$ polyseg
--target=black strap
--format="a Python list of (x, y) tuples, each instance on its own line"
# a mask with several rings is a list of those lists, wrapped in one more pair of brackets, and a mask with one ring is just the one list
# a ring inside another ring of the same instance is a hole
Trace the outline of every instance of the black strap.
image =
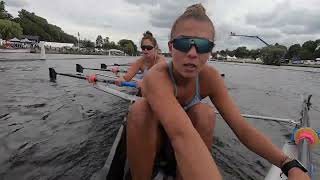
[(288, 173), (291, 168), (296, 167), (300, 169), (305, 172), (309, 172), (308, 171), (300, 162), (295, 159), (293, 160), (289, 162), (288, 162), (281, 167), (282, 172), (288, 177)]

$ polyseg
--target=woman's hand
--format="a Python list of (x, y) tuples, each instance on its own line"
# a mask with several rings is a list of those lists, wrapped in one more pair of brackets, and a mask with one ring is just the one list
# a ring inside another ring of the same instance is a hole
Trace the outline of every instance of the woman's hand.
[(94, 74), (92, 75), (87, 75), (86, 77), (87, 81), (91, 84), (95, 84), (97, 80), (96, 75)]
[(142, 80), (137, 80), (136, 84), (137, 82), (137, 88), (141, 88), (142, 86)]
[(119, 77), (117, 78), (115, 83), (117, 86), (121, 86), (122, 81), (123, 82), (127, 82), (126, 81), (123, 77), (122, 75), (121, 77)]
[(296, 167), (293, 168), (288, 171), (288, 180), (310, 180), (310, 177), (304, 172), (300, 169)]

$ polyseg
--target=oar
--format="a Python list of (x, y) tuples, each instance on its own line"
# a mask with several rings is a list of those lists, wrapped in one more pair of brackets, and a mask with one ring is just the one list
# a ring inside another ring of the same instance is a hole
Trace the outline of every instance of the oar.
[[(83, 69), (84, 69), (81, 65), (77, 64), (76, 65), (76, 72), (81, 73), (83, 73)], [(98, 73), (94, 73), (97, 75), (106, 77), (114, 79), (119, 78), (114, 76), (102, 74)], [(131, 79), (135, 82), (136, 82), (140, 79), (134, 78)]]
[(88, 68), (84, 67), (79, 64), (76, 64), (76, 71), (80, 73), (84, 73), (83, 72), (84, 69), (93, 70), (102, 71), (115, 72), (113, 73), (118, 72), (122, 72), (126, 73), (128, 71), (124, 70), (120, 70), (118, 69), (114, 71), (109, 69), (104, 69), (100, 68), (102, 69), (92, 68)]
[[(295, 120), (282, 118), (278, 118), (263, 116), (254, 115), (246, 114), (241, 114), (243, 117), (255, 119), (266, 120), (281, 122), (283, 122), (295, 125), (297, 125), (301, 123)], [(215, 111), (216, 114), (221, 114), (217, 111)]]
[(101, 69), (107, 69), (108, 66), (130, 66), (131, 64), (132, 63), (120, 64), (115, 63), (112, 65), (107, 65), (103, 63), (101, 63)]
[[(80, 79), (85, 79), (85, 80), (88, 78), (83, 75), (70, 74), (64, 73), (57, 73), (53, 68), (49, 68), (49, 71), (50, 81), (55, 82), (56, 80), (56, 76), (59, 75), (65, 76), (72, 77)], [(116, 80), (110, 80), (100, 79), (94, 78), (95, 83), (96, 82), (100, 82), (110, 84), (115, 84)], [(137, 83), (133, 82), (123, 82), (119, 85), (122, 86), (133, 87), (137, 87)]]
[[(97, 75), (110, 78), (115, 79), (119, 78), (116, 76), (107, 75), (99, 73), (94, 73)], [(140, 80), (136, 78), (132, 78), (132, 81), (135, 82), (139, 81)]]

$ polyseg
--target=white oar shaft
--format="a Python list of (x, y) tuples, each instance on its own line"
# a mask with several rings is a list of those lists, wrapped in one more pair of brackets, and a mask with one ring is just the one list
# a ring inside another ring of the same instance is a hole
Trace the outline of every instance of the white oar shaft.
[[(246, 114), (241, 114), (243, 117), (256, 119), (267, 120), (273, 121), (284, 122), (292, 124), (298, 124), (300, 123), (296, 121), (291, 119), (279, 118), (269, 117), (265, 116), (261, 116)], [(215, 111), (216, 114), (221, 114), (217, 111)]]
[(115, 79), (119, 78), (118, 77), (109, 75), (107, 75), (99, 73), (94, 73), (97, 75), (110, 78)]
[[(115, 76), (107, 75), (99, 73), (94, 73), (97, 75), (110, 78), (116, 79), (119, 77)], [(139, 79), (133, 78), (132, 79), (133, 81), (137, 81)]]
[(127, 100), (131, 102), (133, 102), (139, 97), (132, 95), (130, 95), (114, 89), (101, 85), (97, 83), (98, 84), (93, 85), (94, 88), (95, 86), (95, 88), (111, 94), (121, 98), (125, 100)]

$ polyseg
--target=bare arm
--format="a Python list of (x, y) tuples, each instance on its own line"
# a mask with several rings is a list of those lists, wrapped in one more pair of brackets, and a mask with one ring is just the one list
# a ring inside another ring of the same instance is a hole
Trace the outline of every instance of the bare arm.
[(133, 63), (132, 63), (127, 72), (123, 77), (123, 78), (125, 81), (129, 81), (136, 75), (143, 65), (143, 61), (141, 57), (140, 59), (137, 60)]
[(160, 65), (156, 65), (144, 79), (142, 89), (147, 100), (150, 105), (152, 110), (159, 119), (169, 137), (174, 149), (178, 167), (182, 175), (185, 180), (192, 179), (222, 179), (217, 167), (208, 149), (198, 133), (193, 126), (189, 118), (176, 99), (173, 94), (173, 88), (168, 76), (168, 74), (164, 67), (166, 63), (160, 63)]
[(210, 93), (209, 95), (211, 100), (221, 114), (224, 119), (242, 143), (248, 148), (257, 154), (263, 157), (276, 166), (281, 167), (282, 163), (287, 157), (279, 148), (272, 144), (272, 142), (265, 136), (248, 123), (241, 115), (240, 111), (235, 104), (231, 97), (228, 93), (223, 80), (218, 72), (211, 69), (207, 71), (209, 79), (206, 81), (215, 83), (210, 83), (209, 88)]

